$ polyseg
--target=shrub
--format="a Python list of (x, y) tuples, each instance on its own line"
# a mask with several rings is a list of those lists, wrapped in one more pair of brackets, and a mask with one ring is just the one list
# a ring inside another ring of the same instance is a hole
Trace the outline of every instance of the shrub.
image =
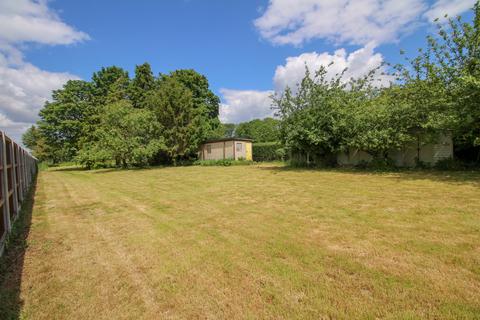
[(249, 165), (253, 163), (252, 161), (245, 160), (241, 159), (237, 160), (229, 159), (223, 159), (219, 160), (198, 160), (193, 163), (194, 165), (207, 166), (223, 166), (242, 165)]
[(278, 142), (265, 142), (261, 143), (254, 143), (252, 148), (253, 150), (253, 161), (283, 161), (285, 158), (286, 152)]
[(382, 170), (386, 170), (397, 169), (397, 168), (393, 159), (386, 157), (374, 157), (373, 159), (369, 161), (363, 160), (359, 161), (355, 166), (356, 168), (361, 169)]
[(467, 168), (466, 164), (458, 160), (452, 158), (448, 158), (446, 159), (442, 159), (435, 163), (434, 168), (440, 170), (463, 170)]

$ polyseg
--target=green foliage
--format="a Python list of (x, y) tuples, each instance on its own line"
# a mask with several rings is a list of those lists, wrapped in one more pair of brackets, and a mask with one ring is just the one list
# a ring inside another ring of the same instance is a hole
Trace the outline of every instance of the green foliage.
[(45, 138), (41, 130), (37, 127), (32, 125), (22, 136), (22, 142), (27, 148), (31, 150), (33, 156), (37, 158), (40, 162), (49, 161), (50, 159), (50, 155), (54, 152), (50, 148), (46, 143)]
[(434, 168), (438, 170), (449, 171), (455, 171), (464, 170), (468, 168), (468, 167), (464, 162), (451, 158), (447, 158), (449, 159), (443, 159), (439, 161), (435, 164)]
[(253, 159), (255, 161), (280, 161), (285, 160), (286, 155), (284, 150), (279, 142), (263, 142), (259, 143), (253, 143), (252, 147)]
[(144, 64), (136, 66), (135, 71), (135, 76), (130, 84), (129, 91), (129, 96), (132, 102), (133, 107), (137, 108), (141, 108), (145, 107), (145, 101), (150, 91), (154, 89), (155, 85), (155, 79), (148, 63), (144, 63)]
[(180, 161), (189, 161), (196, 157), (197, 147), (201, 141), (220, 132), (218, 116), (219, 98), (210, 91), (207, 78), (192, 70), (177, 70), (168, 75), (161, 75), (157, 80), (153, 75), (149, 63), (144, 63), (135, 67), (135, 76), (131, 81), (126, 70), (115, 66), (104, 68), (93, 74), (91, 82), (75, 80), (67, 82), (62, 89), (54, 91), (52, 101), (47, 103), (40, 112), (40, 120), (37, 126), (28, 130), (24, 140), (39, 159), (55, 163), (75, 159), (89, 168), (114, 161), (117, 165), (130, 166), (159, 162), (176, 163)]
[(47, 102), (44, 107), (40, 112), (40, 120), (37, 124), (42, 136), (45, 140), (45, 144), (48, 145), (48, 157), (54, 162), (63, 161), (71, 159), (78, 151), (81, 138), (86, 131), (86, 127), (93, 112), (92, 101), (92, 88), (90, 83), (79, 80), (71, 80), (66, 83), (62, 89), (54, 91), (52, 95), (52, 102)]
[(191, 92), (193, 101), (193, 107), (201, 112), (209, 125), (211, 130), (215, 130), (219, 125), (220, 123), (218, 119), (220, 100), (209, 88), (209, 84), (207, 78), (192, 69), (182, 69), (171, 72), (169, 76), (164, 76), (160, 79), (172, 78), (185, 86)]
[(266, 118), (261, 120), (257, 119), (248, 122), (240, 123), (235, 129), (235, 136), (240, 137), (249, 138), (254, 140), (254, 142), (266, 142), (279, 141), (279, 125), (280, 121), (272, 118)]
[(460, 18), (450, 20), (447, 26), (439, 24), (437, 37), (428, 37), (427, 50), (421, 50), (416, 58), (409, 60), (409, 66), (395, 66), (397, 82), (383, 88), (376, 85), (374, 79), (378, 74), (378, 70), (373, 70), (365, 77), (358, 79), (343, 79), (343, 73), (330, 77), (327, 67), (323, 67), (312, 76), (307, 68), (304, 80), (293, 90), (289, 87), (281, 94), (274, 97), (274, 105), (281, 120), (280, 127), (280, 141), (293, 156), (292, 162), (311, 164), (320, 162), (329, 163), (338, 153), (352, 148), (362, 150), (370, 154), (374, 159), (371, 164), (378, 167), (391, 167), (388, 151), (401, 148), (417, 140), (420, 135), (427, 141), (435, 141), (438, 135), (447, 132), (453, 134), (455, 145), (477, 151), (476, 162), (480, 162), (480, 148), (474, 149), (480, 140), (480, 3), (475, 4), (475, 16), (472, 24), (462, 22)]
[(232, 123), (228, 123), (226, 124), (220, 123), (216, 129), (211, 132), (208, 138), (210, 139), (221, 138), (229, 138), (234, 137), (234, 133), (236, 128), (236, 125)]
[[(404, 82), (404, 100), (409, 102), (413, 108), (423, 111), (418, 118), (421, 122), (421, 127), (447, 129), (453, 133), (455, 146), (459, 149), (473, 149), (477, 140), (480, 136), (480, 22), (480, 4), (478, 1), (474, 6), (472, 23), (463, 22), (460, 17), (448, 19), (448, 23), (437, 25), (437, 36), (428, 36), (426, 49), (420, 49), (417, 57), (409, 60), (409, 66), (397, 66), (400, 76)], [(478, 155), (476, 161), (480, 161), (480, 150), (477, 150)]]
[(142, 109), (134, 109), (128, 101), (121, 101), (106, 106), (102, 115), (100, 123), (95, 133), (97, 141), (86, 146), (82, 150), (78, 155), (77, 160), (88, 168), (92, 168), (97, 164), (113, 159), (124, 167), (133, 166), (142, 166), (147, 165), (152, 158), (161, 150), (165, 148), (164, 141), (160, 134), (160, 127), (156, 121), (154, 113), (148, 110)]
[(165, 154), (168, 160), (175, 164), (179, 160), (194, 156), (198, 150), (199, 143), (206, 138), (209, 131), (208, 123), (205, 118), (205, 111), (201, 108), (195, 108), (193, 97), (191, 91), (180, 82), (172, 77), (164, 77), (161, 82), (158, 88), (149, 95), (146, 100), (146, 106), (154, 113), (159, 124), (162, 135), (164, 138), (165, 148), (162, 150)]
[(274, 103), (278, 113), (282, 120), (280, 128), (281, 140), (286, 149), (296, 155), (291, 161), (300, 163), (302, 159), (308, 164), (313, 161), (330, 163), (335, 154), (350, 147), (360, 147), (366, 151), (375, 154), (381, 154), (398, 143), (392, 135), (396, 133), (396, 127), (388, 127), (394, 123), (387, 112), (382, 113), (378, 112), (381, 103), (376, 103), (379, 95), (378, 90), (372, 86), (373, 70), (366, 78), (343, 81), (341, 74), (331, 79), (327, 79), (327, 69), (322, 67), (312, 77), (308, 69), (295, 94), (288, 87), (282, 95), (274, 97)]
[(92, 83), (94, 99), (94, 104), (98, 107), (105, 106), (106, 104), (122, 100), (126, 97), (129, 84), (129, 78), (128, 73), (121, 68), (114, 66), (103, 68), (99, 71), (94, 73), (92, 77)]
[(22, 136), (22, 142), (24, 146), (31, 150), (32, 150), (36, 147), (40, 132), (39, 131), (36, 127), (32, 125)]
[(367, 161), (363, 160), (358, 163), (355, 167), (360, 169), (364, 169), (385, 170), (391, 170), (396, 168), (395, 164), (394, 163), (392, 159), (385, 157), (387, 158), (375, 158), (374, 157), (372, 161)]

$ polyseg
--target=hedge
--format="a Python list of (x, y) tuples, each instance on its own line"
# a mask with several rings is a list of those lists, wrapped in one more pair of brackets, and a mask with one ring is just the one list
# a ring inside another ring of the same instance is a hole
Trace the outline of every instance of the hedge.
[(265, 142), (261, 143), (253, 143), (253, 161), (280, 161), (285, 160), (285, 153), (280, 143), (276, 142)]

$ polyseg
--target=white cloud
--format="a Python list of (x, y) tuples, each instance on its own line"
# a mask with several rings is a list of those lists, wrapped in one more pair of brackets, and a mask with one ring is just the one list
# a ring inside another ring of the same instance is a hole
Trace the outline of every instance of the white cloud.
[(15, 122), (11, 120), (1, 113), (0, 114), (0, 129), (4, 131), (12, 138), (17, 142), (21, 142), (21, 137), (25, 130), (32, 124), (28, 123), (20, 122)]
[(287, 44), (300, 45), (305, 42), (317, 38), (330, 40), (336, 44), (345, 43), (360, 45), (365, 45), (372, 42), (379, 44), (397, 41), (404, 34), (412, 31), (419, 24), (423, 22), (422, 17), (426, 17), (431, 20), (446, 13), (453, 15), (460, 14), (471, 8), (475, 0), (438, 0), (430, 7), (427, 0), (299, 0), (295, 1), (287, 0), (270, 0), (269, 4), (262, 16), (255, 20), (254, 24), (259, 31), (262, 37), (276, 44)]
[(386, 70), (382, 65), (384, 61), (383, 56), (379, 53), (375, 53), (373, 43), (349, 54), (344, 48), (336, 50), (333, 54), (327, 52), (319, 53), (314, 52), (308, 53), (304, 53), (298, 56), (287, 58), (285, 65), (277, 66), (274, 77), (274, 87), (277, 92), (283, 91), (287, 86), (294, 90), (299, 82), (300, 83), (305, 75), (305, 67), (308, 67), (312, 75), (323, 66), (327, 69), (327, 79), (333, 78), (346, 69), (343, 79), (346, 81), (351, 78), (359, 78), (366, 75), (373, 69), (380, 67), (377, 71), (376, 79), (379, 85), (386, 86), (392, 80), (390, 76), (381, 74)]
[(423, 0), (299, 0), (295, 1), (285, 0), (271, 0), (264, 14), (253, 22), (263, 37), (276, 44), (288, 44), (299, 45), (306, 41), (316, 38), (322, 38), (331, 40), (336, 43), (347, 43), (363, 45), (372, 42), (379, 44), (394, 41), (403, 33), (407, 31), (412, 27), (411, 23), (419, 18), (426, 8)]
[(223, 96), (223, 103), (220, 109), (220, 118), (223, 123), (232, 122), (236, 123), (269, 116), (273, 116), (273, 111), (271, 108), (272, 101), (270, 97), (274, 92), (282, 92), (287, 86), (291, 88), (295, 91), (297, 83), (300, 83), (305, 75), (305, 66), (308, 67), (312, 74), (323, 66), (327, 68), (327, 78), (331, 79), (346, 69), (344, 76), (345, 81), (351, 78), (358, 78), (366, 75), (372, 70), (379, 67), (376, 79), (378, 82), (378, 86), (388, 86), (392, 80), (391, 76), (381, 74), (385, 70), (382, 64), (384, 60), (382, 55), (374, 52), (374, 45), (370, 44), (349, 54), (345, 49), (338, 49), (332, 54), (327, 52), (319, 53), (314, 52), (306, 53), (293, 57), (288, 57), (284, 65), (277, 66), (273, 79), (274, 91), (237, 90), (225, 89), (220, 89)]
[(50, 97), (52, 91), (59, 88), (70, 79), (78, 79), (77, 76), (67, 73), (60, 73), (44, 71), (24, 60), (20, 48), (23, 48), (24, 44), (33, 42), (50, 45), (66, 45), (89, 39), (88, 35), (73, 28), (62, 22), (56, 13), (49, 9), (45, 0), (34, 1), (30, 0), (0, 0), (0, 128), (19, 142), (22, 132), (37, 120), (39, 110)]
[(45, 0), (36, 1), (26, 0), (0, 0), (0, 41), (8, 43), (34, 42), (53, 45), (56, 44), (71, 44), (80, 41), (89, 39), (88, 34), (75, 30), (70, 26), (61, 21), (55, 12), (49, 9)]
[(79, 79), (75, 76), (67, 73), (55, 73), (42, 70), (29, 63), (24, 62), (17, 66), (12, 66), (7, 63), (1, 63), (3, 55), (0, 52), (0, 112), (13, 121), (28, 122), (33, 123), (37, 118), (38, 112), (48, 98), (50, 98), (52, 90), (60, 88), (68, 79)]
[(477, 0), (438, 0), (424, 15), (429, 21), (433, 21), (438, 18), (443, 20), (446, 13), (449, 17), (454, 17), (472, 8)]
[(273, 116), (273, 111), (270, 106), (272, 102), (270, 97), (274, 91), (236, 90), (228, 89), (221, 89), (220, 91), (223, 97), (223, 102), (220, 107), (220, 120), (224, 123), (237, 123), (251, 120), (257, 118), (263, 118)]

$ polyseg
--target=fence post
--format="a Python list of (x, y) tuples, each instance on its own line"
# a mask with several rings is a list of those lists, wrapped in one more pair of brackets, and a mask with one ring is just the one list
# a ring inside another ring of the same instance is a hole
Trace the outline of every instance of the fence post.
[(30, 185), (30, 181), (28, 181), (27, 176), (27, 155), (26, 151), (22, 150), (23, 165), (24, 189), (25, 190), (23, 190), (25, 197), (28, 191), (28, 186)]
[(10, 139), (10, 146), (12, 165), (12, 183), (13, 195), (12, 193), (13, 201), (13, 221), (10, 221), (13, 223), (18, 215), (19, 211), (19, 203), (17, 189), (17, 158), (16, 160), (14, 141)]
[(3, 130), (1, 133), (2, 138), (1, 145), (1, 152), (3, 167), (2, 185), (3, 187), (4, 202), (3, 213), (5, 221), (5, 225), (8, 233), (10, 232), (11, 228), (10, 214), (10, 210), (9, 206), (10, 206), (9, 198), (8, 179), (7, 156), (6, 154), (7, 152), (6, 139)]

